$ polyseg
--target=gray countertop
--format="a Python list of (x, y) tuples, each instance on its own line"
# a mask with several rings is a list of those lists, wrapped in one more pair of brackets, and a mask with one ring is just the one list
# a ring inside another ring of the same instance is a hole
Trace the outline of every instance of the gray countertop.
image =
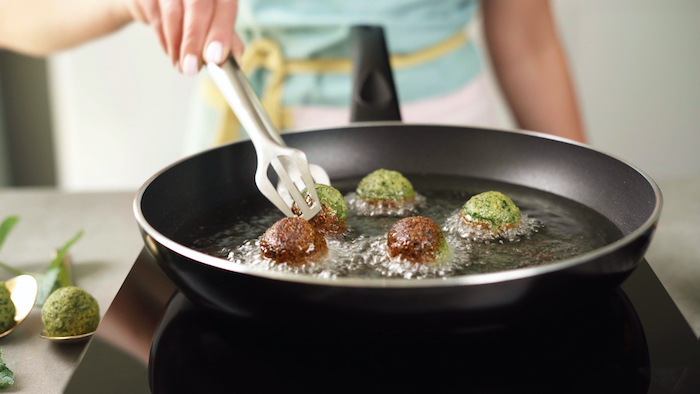
[[(50, 263), (53, 248), (61, 246), (79, 230), (84, 230), (84, 235), (70, 251), (73, 262), (75, 282), (94, 296), (99, 303), (101, 315), (105, 313), (143, 246), (131, 208), (134, 192), (122, 193), (68, 194), (46, 189), (2, 189), (0, 193), (0, 220), (9, 215), (18, 215), (20, 220), (6, 241), (0, 253), (0, 261), (25, 271), (40, 272)], [(3, 360), (15, 374), (15, 385), (5, 388), (4, 392), (43, 393), (60, 393), (68, 381), (80, 358), (85, 344), (60, 344), (41, 339), (39, 335), (42, 328), (40, 309), (35, 308), (22, 325), (8, 336), (0, 339)], [(0, 280), (10, 279), (11, 274), (0, 270)]]
[[(71, 249), (76, 283), (95, 296), (100, 306), (102, 315), (106, 312), (142, 247), (141, 239), (132, 212), (131, 204), (135, 193), (64, 193), (48, 189), (0, 189), (0, 219), (10, 215), (18, 215), (21, 219), (0, 252), (0, 261), (26, 271), (40, 272), (50, 261), (53, 248), (61, 246), (79, 230), (85, 230), (83, 238)], [(657, 179), (664, 196), (664, 207), (658, 229), (646, 258), (694, 330), (696, 336), (700, 336), (700, 293), (697, 289), (700, 282), (700, 242), (693, 242), (689, 235), (700, 233), (700, 205), (696, 202), (700, 194), (700, 176)], [(55, 344), (38, 337), (42, 327), (40, 312), (36, 307), (25, 322), (14, 332), (0, 340), (3, 359), (15, 373), (15, 384), (3, 391), (8, 392), (53, 393), (61, 392), (79, 361), (85, 344)], [(11, 274), (0, 270), (0, 280), (10, 279)]]

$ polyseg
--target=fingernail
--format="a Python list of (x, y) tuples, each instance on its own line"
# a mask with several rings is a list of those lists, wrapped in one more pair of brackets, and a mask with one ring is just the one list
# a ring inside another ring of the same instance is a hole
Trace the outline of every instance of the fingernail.
[(175, 61), (174, 65), (173, 65), (176, 70), (180, 70), (180, 64), (178, 59), (177, 61)]
[(207, 47), (205, 55), (205, 61), (217, 64), (221, 62), (222, 54), (222, 43), (217, 41), (212, 41)]
[(184, 57), (184, 60), (182, 66), (182, 70), (185, 75), (192, 76), (198, 74), (199, 66), (197, 57), (191, 54), (189, 54)]

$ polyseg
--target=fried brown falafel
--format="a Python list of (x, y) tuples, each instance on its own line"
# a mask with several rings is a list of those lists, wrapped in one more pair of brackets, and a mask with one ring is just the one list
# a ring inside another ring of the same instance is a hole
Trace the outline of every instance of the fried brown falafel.
[[(320, 212), (308, 221), (321, 235), (336, 235), (344, 233), (347, 229), (348, 208), (342, 194), (336, 189), (329, 185), (316, 184), (316, 190), (322, 207)], [(312, 202), (308, 192), (305, 188), (302, 192), (309, 206)], [(292, 207), (293, 214), (302, 215), (295, 202)]]
[(319, 260), (327, 254), (328, 248), (324, 237), (307, 221), (298, 217), (287, 217), (278, 221), (265, 232), (262, 237), (260, 243), (260, 247), (263, 255), (268, 258), (272, 259), (279, 263), (298, 264)]
[(390, 229), (387, 236), (387, 248), (390, 258), (399, 257), (415, 263), (425, 263), (441, 260), (449, 254), (449, 249), (443, 233), (439, 226), (431, 219), (424, 217), (409, 217), (397, 221)]

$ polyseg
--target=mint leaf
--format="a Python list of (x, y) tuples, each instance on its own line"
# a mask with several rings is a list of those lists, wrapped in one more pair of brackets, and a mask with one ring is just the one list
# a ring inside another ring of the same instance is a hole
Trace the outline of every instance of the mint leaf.
[[(8, 216), (0, 225), (0, 250), (4, 243), (6, 238), (19, 220), (19, 216)], [(21, 275), (26, 273), (8, 265), (4, 263), (0, 262), (0, 267), (16, 275)]]
[(54, 259), (49, 265), (43, 274), (37, 276), (38, 288), (38, 293), (35, 305), (41, 307), (52, 292), (61, 287), (72, 285), (72, 280), (68, 263), (64, 258), (69, 248), (79, 240), (83, 236), (83, 231), (79, 231), (76, 235), (67, 242), (63, 247), (58, 250)]
[(50, 269), (58, 268), (59, 271), (58, 276), (58, 280), (56, 288), (61, 287), (68, 286), (73, 284), (70, 273), (70, 268), (67, 262), (64, 258), (69, 248), (79, 240), (83, 236), (83, 231), (81, 230), (72, 238), (60, 249), (57, 251), (56, 256), (47, 269), (47, 273)]
[(0, 250), (5, 240), (5, 239), (19, 220), (19, 216), (8, 216), (0, 225)]
[[(73, 246), (83, 235), (83, 231), (79, 231), (76, 235), (71, 238), (65, 245), (56, 251), (56, 255), (43, 274), (27, 273), (0, 262), (0, 267), (16, 275), (29, 274), (35, 276), (38, 282), (38, 294), (35, 306), (42, 306), (48, 296), (55, 290), (61, 287), (72, 285), (71, 271), (68, 260), (64, 259), (69, 248)], [(19, 216), (8, 216), (0, 225), (0, 249), (8, 235), (19, 220)]]
[(57, 267), (47, 269), (43, 275), (37, 275), (36, 277), (38, 284), (38, 292), (35, 304), (35, 306), (40, 307), (44, 304), (46, 300), (54, 290), (58, 288), (58, 281), (59, 273), (60, 269)]
[(0, 387), (5, 387), (14, 384), (14, 374), (6, 365), (3, 360), (1, 356), (2, 349), (0, 347)]

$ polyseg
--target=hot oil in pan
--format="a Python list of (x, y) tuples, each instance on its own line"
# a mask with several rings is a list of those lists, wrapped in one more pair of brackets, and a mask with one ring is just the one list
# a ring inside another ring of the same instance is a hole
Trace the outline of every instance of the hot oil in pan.
[[(515, 185), (478, 179), (449, 176), (429, 176), (407, 175), (417, 192), (426, 198), (425, 206), (415, 214), (433, 219), (444, 230), (451, 252), (449, 260), (430, 264), (416, 264), (388, 259), (386, 252), (386, 235), (391, 226), (401, 218), (360, 216), (350, 211), (348, 219), (349, 230), (342, 238), (328, 239), (329, 257), (322, 262), (297, 266), (276, 263), (260, 256), (259, 237), (273, 224), (283, 216), (274, 208), (259, 210), (252, 205), (239, 206), (224, 214), (230, 224), (225, 228), (204, 228), (205, 234), (215, 234), (197, 238), (192, 244), (194, 249), (235, 262), (263, 269), (306, 274), (329, 278), (344, 277), (417, 279), (494, 272), (551, 263), (585, 253), (613, 242), (623, 237), (620, 230), (606, 218), (593, 210), (575, 202), (552, 194)], [(455, 216), (462, 205), (473, 195), (490, 190), (502, 191), (514, 201), (530, 224), (527, 234), (506, 239), (484, 242), (475, 242), (461, 237), (454, 228)], [(353, 192), (360, 178), (335, 181), (334, 186), (346, 196)], [(218, 212), (216, 221), (220, 221), (222, 213)]]

